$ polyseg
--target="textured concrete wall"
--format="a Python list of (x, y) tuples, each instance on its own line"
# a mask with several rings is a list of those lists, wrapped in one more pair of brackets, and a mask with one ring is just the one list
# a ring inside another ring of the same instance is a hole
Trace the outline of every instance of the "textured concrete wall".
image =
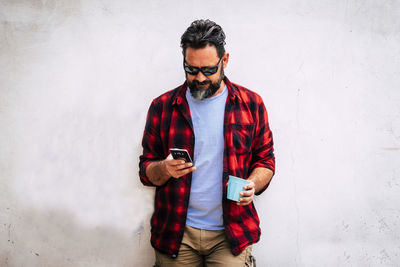
[(0, 8), (0, 266), (151, 266), (154, 255), (149, 243), (149, 222), (153, 201), (153, 189), (143, 187), (138, 180), (137, 167), (141, 136), (148, 106), (153, 98), (183, 82), (179, 38), (191, 21), (197, 18), (211, 18), (223, 27), (227, 35), (227, 49), (231, 55), (226, 73), (230, 79), (256, 91), (263, 97), (269, 113), (276, 146), (277, 173), (268, 191), (255, 200), (262, 222), (262, 239), (253, 250), (260, 266), (400, 266), (400, 78), (400, 2), (391, 0), (253, 1), (244, 5), (242, 1), (113, 1), (1, 0)]

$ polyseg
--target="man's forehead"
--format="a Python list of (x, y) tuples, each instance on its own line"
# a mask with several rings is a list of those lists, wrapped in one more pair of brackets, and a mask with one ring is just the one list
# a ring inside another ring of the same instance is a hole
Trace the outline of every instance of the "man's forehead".
[(200, 66), (215, 65), (219, 59), (217, 51), (215, 46), (211, 45), (207, 45), (206, 47), (202, 48), (194, 48), (188, 47), (186, 50), (186, 54), (185, 59), (188, 64), (195, 66), (197, 65)]

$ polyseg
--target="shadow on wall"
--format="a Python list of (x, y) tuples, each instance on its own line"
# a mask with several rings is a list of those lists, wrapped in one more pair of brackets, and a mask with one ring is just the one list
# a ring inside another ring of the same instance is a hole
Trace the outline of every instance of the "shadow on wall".
[[(115, 266), (121, 267), (152, 266), (154, 262), (154, 254), (150, 244), (150, 220), (151, 212), (147, 213), (141, 221), (126, 230), (115, 227), (102, 225), (92, 227), (80, 224), (74, 214), (64, 209), (39, 209), (22, 201), (23, 196), (17, 196), (11, 186), (14, 179), (16, 179), (14, 166), (11, 154), (5, 153), (9, 155), (8, 160), (0, 163), (0, 173), (2, 178), (0, 184), (0, 266), (5, 267), (32, 267), (54, 266), (58, 267), (95, 266)], [(136, 172), (131, 174), (137, 179), (127, 186), (135, 189), (140, 184)], [(133, 214), (126, 214), (127, 221)], [(153, 194), (151, 190), (144, 194)], [(133, 212), (136, 207), (132, 206)]]
[(0, 232), (2, 237), (0, 243), (0, 266), (8, 267), (21, 266), (144, 266), (151, 266), (154, 260), (152, 250), (149, 243), (150, 233), (148, 224), (149, 218), (136, 229), (129, 233), (125, 233), (109, 227), (86, 228), (79, 225), (74, 221), (72, 214), (58, 210), (39, 211), (31, 208), (23, 207), (15, 203), (9, 207), (4, 207), (2, 202), (2, 223)]

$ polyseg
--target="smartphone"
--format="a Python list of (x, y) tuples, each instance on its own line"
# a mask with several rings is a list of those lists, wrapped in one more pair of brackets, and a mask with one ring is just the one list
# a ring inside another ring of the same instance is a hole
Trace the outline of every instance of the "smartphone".
[(173, 158), (176, 159), (183, 159), (187, 162), (193, 163), (192, 162), (192, 160), (187, 150), (185, 149), (174, 148), (170, 148), (170, 152)]

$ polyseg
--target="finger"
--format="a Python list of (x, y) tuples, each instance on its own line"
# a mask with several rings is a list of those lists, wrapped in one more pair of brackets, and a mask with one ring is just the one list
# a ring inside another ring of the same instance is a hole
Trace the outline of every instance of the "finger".
[(253, 196), (248, 196), (250, 197), (241, 197), (239, 198), (239, 202), (251, 202), (253, 200)]
[(191, 163), (183, 163), (185, 164), (176, 165), (178, 171), (179, 170), (180, 170), (188, 168), (193, 166), (193, 164)]
[(181, 177), (187, 174), (196, 170), (196, 167), (192, 166), (194, 167), (186, 168), (182, 170), (175, 171), (174, 175), (175, 173), (174, 177), (177, 178)]
[(241, 191), (240, 193), (240, 196), (247, 197), (253, 196), (254, 194), (254, 190), (249, 190), (245, 191)]
[(239, 200), (239, 202), (237, 202), (238, 205), (243, 206), (248, 205), (253, 201), (253, 197), (240, 197)]
[(243, 189), (248, 190), (253, 189), (255, 186), (254, 182), (251, 182), (247, 184), (243, 187)]
[(186, 161), (181, 159), (175, 159), (177, 160), (172, 160), (171, 163), (173, 165), (182, 165), (186, 163)]
[(193, 166), (193, 167), (183, 169), (178, 172), (182, 175), (180, 176), (182, 176), (187, 174), (196, 170), (196, 167)]
[(173, 167), (174, 167), (185, 164), (186, 162), (183, 160), (177, 160), (173, 159), (171, 160), (165, 160), (166, 165)]
[(178, 172), (183, 171), (193, 166), (193, 164), (191, 163), (184, 163), (186, 164), (175, 165), (171, 167), (172, 171), (174, 172)]

